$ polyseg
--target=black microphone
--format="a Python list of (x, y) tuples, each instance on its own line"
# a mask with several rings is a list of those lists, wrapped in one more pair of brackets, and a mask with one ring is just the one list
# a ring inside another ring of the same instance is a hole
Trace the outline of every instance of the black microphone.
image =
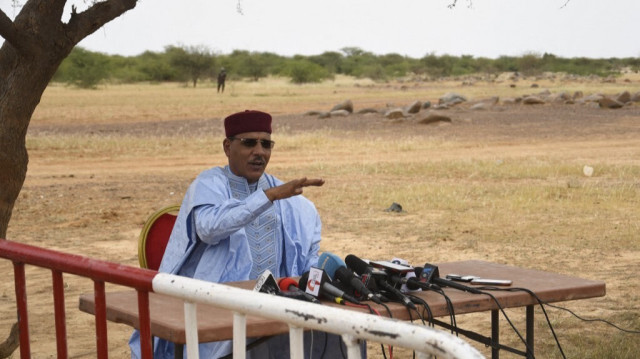
[(305, 288), (305, 292), (317, 297), (319, 293), (322, 294), (331, 299), (332, 299), (340, 304), (335, 298), (340, 298), (356, 304), (361, 304), (358, 300), (331, 284), (331, 280), (324, 270), (318, 268), (312, 267), (311, 271), (305, 272), (301, 277), (299, 281), (299, 287)]
[[(394, 285), (400, 285), (404, 284), (410, 290), (421, 290), (419, 289), (428, 290), (435, 290), (439, 291), (440, 287), (436, 284), (425, 282), (420, 281), (417, 277), (404, 277), (397, 275), (391, 275), (389, 278)], [(423, 267), (417, 267), (415, 272), (421, 271)]]
[(308, 301), (315, 303), (321, 303), (318, 299), (311, 295), (299, 289), (298, 284), (293, 278), (288, 277), (284, 277), (278, 281), (278, 285), (281, 290), (281, 293), (292, 293), (292, 296)]
[(335, 275), (338, 280), (353, 287), (356, 290), (356, 296), (358, 292), (374, 302), (378, 304), (382, 304), (382, 301), (375, 294), (371, 292), (361, 280), (357, 278), (351, 270), (346, 267), (342, 266), (336, 270)]
[(376, 274), (376, 269), (369, 265), (364, 261), (358, 257), (350, 254), (345, 259), (346, 265), (359, 275), (367, 274), (371, 274), (376, 281), (377, 285), (383, 289), (391, 293), (401, 300), (404, 304), (406, 306), (412, 309), (417, 309), (417, 308), (410, 298), (388, 283), (386, 278), (387, 276), (385, 272), (381, 271), (384, 275)]
[(437, 266), (427, 263), (426, 262), (419, 276), (421, 282), (430, 283), (434, 283), (438, 285), (443, 286), (449, 287), (475, 294), (484, 294), (475, 288), (463, 285), (459, 283), (441, 278), (439, 276), (439, 271)]
[(253, 290), (258, 292), (276, 295), (278, 296), (301, 300), (312, 301), (308, 297), (312, 298), (316, 302), (320, 302), (316, 299), (306, 293), (299, 291), (300, 292), (286, 291), (281, 291), (278, 283), (273, 275), (269, 270), (265, 270), (265, 271), (261, 273), (257, 280)]

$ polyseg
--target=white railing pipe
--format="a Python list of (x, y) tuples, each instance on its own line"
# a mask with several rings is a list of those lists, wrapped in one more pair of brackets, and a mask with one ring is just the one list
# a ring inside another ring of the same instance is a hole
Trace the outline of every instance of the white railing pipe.
[[(283, 297), (241, 289), (218, 283), (209, 282), (165, 273), (158, 273), (153, 280), (153, 291), (179, 298), (189, 302), (202, 303), (223, 308), (228, 310), (281, 321), (294, 326), (350, 336), (374, 342), (410, 349), (420, 353), (435, 355), (439, 358), (484, 358), (479, 352), (465, 341), (441, 330), (388, 318), (330, 306), (321, 305)], [(187, 341), (187, 349), (191, 348)], [(187, 336), (187, 340), (194, 340)]]

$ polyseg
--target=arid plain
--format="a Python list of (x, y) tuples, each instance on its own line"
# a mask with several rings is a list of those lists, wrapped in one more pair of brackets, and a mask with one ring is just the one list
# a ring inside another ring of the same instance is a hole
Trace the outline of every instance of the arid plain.
[[(605, 297), (559, 304), (588, 319), (606, 319), (624, 328), (640, 331), (640, 102), (615, 109), (602, 109), (594, 102), (548, 102), (536, 105), (510, 104), (504, 101), (530, 94), (551, 93), (615, 94), (640, 91), (640, 75), (628, 74), (607, 83), (597, 79), (552, 77), (511, 80), (464, 79), (441, 81), (404, 80), (381, 83), (347, 78), (311, 85), (292, 85), (281, 79), (266, 79), (259, 82), (229, 81), (225, 94), (217, 94), (214, 85), (206, 82), (195, 89), (177, 84), (113, 85), (94, 90), (78, 90), (54, 84), (47, 89), (31, 123), (27, 140), (30, 157), (28, 175), (9, 226), (7, 239), (137, 267), (137, 239), (146, 218), (159, 208), (180, 202), (189, 182), (202, 170), (227, 163), (222, 150), (222, 119), (229, 113), (246, 109), (259, 109), (273, 113), (275, 146), (268, 171), (285, 181), (302, 176), (325, 178), (325, 187), (307, 189), (304, 194), (315, 202), (323, 221), (322, 251), (377, 259), (404, 258), (414, 265), (469, 259), (478, 259), (605, 281), (608, 289)], [(546, 308), (566, 355), (572, 358), (634, 358), (640, 350), (638, 334), (627, 334), (601, 322), (583, 322), (564, 311)], [(50, 271), (27, 266), (28, 299), (33, 358), (54, 358), (56, 354)], [(78, 311), (77, 295), (93, 291), (92, 281), (74, 276), (64, 276), (70, 358), (95, 358), (94, 317)], [(386, 119), (384, 109), (407, 106), (415, 101), (438, 103), (439, 98), (450, 91), (464, 95), (468, 101), (445, 110), (425, 109), (401, 119)], [(0, 336), (5, 336), (16, 317), (11, 262), (0, 260), (0, 268), (9, 278), (0, 284)], [(561, 357), (540, 309), (536, 309), (536, 355), (541, 358)], [(127, 358), (130, 327), (111, 323), (109, 327), (110, 357)], [(344, 100), (352, 100), (355, 112), (367, 107), (380, 112), (323, 118), (305, 112), (326, 111)], [(457, 324), (488, 333), (489, 315), (459, 315)], [(450, 117), (451, 122), (428, 124), (418, 122), (430, 112)], [(480, 110), (471, 110), (471, 104), (497, 96), (498, 102)], [(501, 339), (516, 345), (518, 338), (503, 323)], [(521, 310), (508, 310), (512, 321), (523, 323)], [(395, 201), (404, 207), (401, 213), (384, 211)], [(381, 357), (379, 346), (371, 348), (369, 357)], [(487, 356), (488, 348), (473, 344)], [(585, 165), (594, 171), (585, 175)]]

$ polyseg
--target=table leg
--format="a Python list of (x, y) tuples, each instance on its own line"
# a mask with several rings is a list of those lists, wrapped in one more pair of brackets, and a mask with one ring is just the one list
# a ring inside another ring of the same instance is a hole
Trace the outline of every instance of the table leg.
[(492, 348), (491, 359), (499, 359), (499, 352), (500, 350), (498, 346), (499, 342), (499, 310), (491, 310), (491, 336)]
[(183, 344), (175, 343), (174, 346), (174, 359), (183, 359), (184, 357), (184, 346)]
[(530, 350), (527, 354), (527, 358), (534, 358), (534, 306), (529, 304), (526, 308), (526, 341), (527, 345)]

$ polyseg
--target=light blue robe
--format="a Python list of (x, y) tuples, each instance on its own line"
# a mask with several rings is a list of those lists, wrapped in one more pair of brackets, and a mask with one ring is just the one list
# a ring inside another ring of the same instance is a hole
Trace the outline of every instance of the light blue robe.
[[(255, 279), (249, 277), (252, 265), (251, 253), (243, 227), (249, 223), (270, 207), (275, 205), (280, 227), (280, 234), (283, 241), (280, 247), (283, 253), (279, 253), (282, 262), (277, 277), (286, 277), (299, 276), (317, 264), (321, 230), (321, 221), (313, 203), (301, 195), (292, 197), (271, 203), (260, 187), (243, 201), (233, 198), (226, 172), (228, 167), (215, 167), (201, 173), (189, 187), (183, 201), (173, 230), (158, 271), (175, 274), (186, 275), (195, 278), (219, 283)], [(205, 210), (216, 212), (215, 221), (211, 215), (211, 226), (216, 228), (215, 233), (207, 238), (207, 244), (197, 236), (195, 228), (194, 211), (198, 206), (208, 206)], [(201, 358), (216, 358), (231, 352), (231, 341), (200, 344), (199, 349)], [(156, 339), (154, 345), (154, 358), (173, 358), (173, 344)], [(135, 331), (130, 340), (130, 345), (132, 358), (140, 358), (139, 332)], [(265, 173), (258, 182), (272, 188), (283, 183), (278, 179)], [(272, 345), (264, 344), (278, 349), (282, 344)], [(256, 349), (247, 353), (249, 358)]]

